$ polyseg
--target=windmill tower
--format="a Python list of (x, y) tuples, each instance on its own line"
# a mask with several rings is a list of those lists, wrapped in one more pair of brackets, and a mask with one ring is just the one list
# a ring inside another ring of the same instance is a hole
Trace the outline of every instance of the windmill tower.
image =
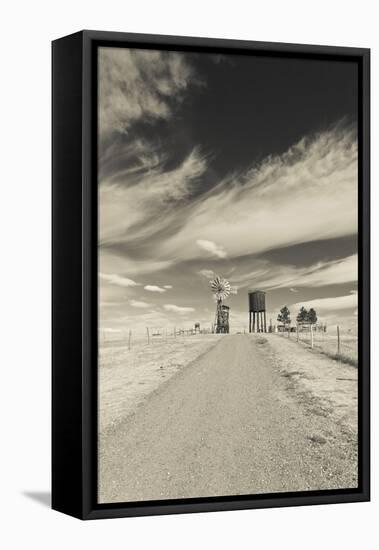
[(221, 277), (217, 276), (210, 282), (212, 291), (215, 297), (217, 305), (216, 310), (214, 325), (216, 333), (229, 333), (229, 307), (223, 303), (227, 298), (231, 291), (230, 283), (225, 279)]

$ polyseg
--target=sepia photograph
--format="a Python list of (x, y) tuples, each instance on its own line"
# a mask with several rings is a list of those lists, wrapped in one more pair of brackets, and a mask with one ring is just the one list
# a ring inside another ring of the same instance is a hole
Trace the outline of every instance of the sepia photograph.
[(103, 504), (251, 495), (268, 495), (358, 488), (358, 408), (359, 404), (358, 323), (358, 200), (359, 66), (351, 59), (304, 58), (296, 55), (217, 53), (101, 45), (97, 50), (98, 342), (97, 385), (97, 503)]

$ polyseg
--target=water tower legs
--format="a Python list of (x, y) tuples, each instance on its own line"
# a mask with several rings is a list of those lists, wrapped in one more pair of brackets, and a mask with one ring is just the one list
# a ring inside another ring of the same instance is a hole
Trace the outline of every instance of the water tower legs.
[(255, 312), (253, 311), (254, 312), (249, 312), (249, 333), (254, 332), (252, 333), (259, 332), (267, 332), (266, 311)]
[(249, 315), (249, 332), (252, 333), (256, 332), (256, 322), (258, 322), (258, 319), (256, 315), (256, 312), (251, 312), (250, 310)]
[(248, 291), (249, 313), (249, 332), (267, 332), (266, 311), (266, 293), (260, 290)]

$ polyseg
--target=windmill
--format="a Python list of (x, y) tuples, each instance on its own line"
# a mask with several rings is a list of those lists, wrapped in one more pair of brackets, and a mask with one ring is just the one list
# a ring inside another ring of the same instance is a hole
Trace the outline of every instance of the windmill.
[(231, 287), (229, 282), (225, 279), (217, 275), (210, 283), (212, 291), (215, 297), (217, 305), (216, 308), (215, 322), (214, 323), (216, 333), (229, 333), (229, 307), (224, 305), (224, 300), (226, 300), (229, 295), (231, 291)]

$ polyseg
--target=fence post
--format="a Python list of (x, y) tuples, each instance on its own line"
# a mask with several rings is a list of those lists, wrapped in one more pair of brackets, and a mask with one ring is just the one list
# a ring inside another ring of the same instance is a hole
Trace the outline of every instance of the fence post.
[(298, 322), (296, 325), (296, 332), (297, 342), (299, 342), (299, 335)]
[(311, 347), (313, 350), (314, 344), (314, 339), (313, 326), (311, 323), (310, 327), (311, 335)]
[(130, 328), (129, 330), (128, 343), (128, 350), (130, 350), (131, 346), (131, 337), (132, 333)]
[(149, 345), (150, 343), (150, 338), (149, 329), (150, 328), (146, 327), (147, 335), (147, 339)]
[(337, 354), (340, 355), (340, 328), (341, 327), (337, 326)]
[(288, 338), (290, 338), (290, 327), (289, 325), (287, 331), (288, 329)]

